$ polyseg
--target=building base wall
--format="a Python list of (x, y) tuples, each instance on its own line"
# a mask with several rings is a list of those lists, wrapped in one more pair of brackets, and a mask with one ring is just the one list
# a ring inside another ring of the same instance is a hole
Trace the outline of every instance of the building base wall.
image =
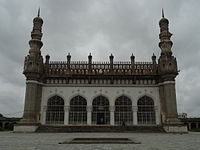
[(163, 125), (163, 130), (164, 128), (165, 132), (170, 133), (188, 133), (188, 130), (186, 125)]
[(13, 132), (14, 131), (16, 133), (31, 133), (36, 131), (39, 126), (40, 125), (15, 125), (14, 128)]
[(113, 132), (120, 133), (124, 132), (129, 133), (162, 133), (166, 132), (164, 131), (162, 126), (153, 125), (151, 126), (128, 126), (110, 125), (41, 125), (36, 131), (36, 132), (45, 133), (63, 133), (82, 132), (86, 132), (90, 133), (95, 132)]

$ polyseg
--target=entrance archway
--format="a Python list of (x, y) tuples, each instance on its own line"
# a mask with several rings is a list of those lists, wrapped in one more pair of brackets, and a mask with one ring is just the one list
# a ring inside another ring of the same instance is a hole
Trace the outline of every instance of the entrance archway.
[(56, 96), (51, 97), (48, 101), (47, 104), (46, 120), (46, 124), (64, 124), (64, 100), (60, 97), (56, 95)]
[(155, 112), (154, 103), (153, 99), (147, 96), (143, 96), (143, 97), (139, 99), (137, 104), (138, 106), (137, 119), (138, 117), (138, 124), (156, 124), (155, 116)]
[(124, 124), (124, 123), (128, 125), (132, 125), (133, 123), (133, 117), (132, 106), (132, 102), (128, 97), (124, 96), (121, 96), (117, 98), (115, 102), (115, 124), (120, 125)]
[(195, 129), (196, 127), (196, 123), (191, 123), (191, 129)]
[(107, 98), (103, 96), (99, 96), (97, 97), (93, 100), (92, 107), (93, 105), (92, 116), (92, 124), (97, 124), (101, 125), (106, 124), (110, 124), (110, 117), (109, 106), (109, 102)]
[(85, 99), (81, 96), (77, 96), (73, 98), (72, 98), (70, 102), (69, 120), (69, 124), (86, 124), (87, 122), (87, 103), (86, 99)]

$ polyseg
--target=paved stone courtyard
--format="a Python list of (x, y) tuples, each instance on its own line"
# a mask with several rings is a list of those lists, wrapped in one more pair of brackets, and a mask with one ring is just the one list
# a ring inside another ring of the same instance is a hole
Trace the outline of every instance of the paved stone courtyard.
[[(137, 150), (200, 150), (200, 133), (191, 132), (188, 134), (176, 134), (154, 133), (25, 133), (0, 132), (0, 150), (80, 150)], [(89, 138), (93, 137), (97, 138), (98, 137), (127, 138), (133, 139), (132, 140), (141, 142), (141, 144), (57, 144), (59, 143), (74, 138), (78, 138), (76, 137), (80, 137), (84, 138), (89, 137)]]

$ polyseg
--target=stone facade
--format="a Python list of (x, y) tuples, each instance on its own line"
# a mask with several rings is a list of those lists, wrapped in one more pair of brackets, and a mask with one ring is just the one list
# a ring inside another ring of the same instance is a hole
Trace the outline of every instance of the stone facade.
[[(40, 50), (43, 44), (41, 40), (42, 36), (42, 27), (43, 21), (38, 12), (38, 16), (33, 21), (33, 31), (30, 33), (32, 38), (29, 42), (30, 47), (29, 54), (25, 57), (24, 68), (24, 74), (26, 77), (26, 92), (23, 118), (15, 128), (16, 131), (28, 131), (33, 132), (38, 126), (47, 124), (52, 125), (79, 125), (83, 124), (88, 125), (94, 125), (98, 124), (107, 125), (128, 125), (132, 126), (159, 125), (163, 125), (166, 132), (186, 132), (181, 128), (185, 129), (177, 118), (177, 107), (176, 100), (175, 79), (178, 74), (177, 63), (176, 59), (172, 54), (171, 48), (173, 44), (170, 38), (172, 35), (169, 31), (168, 27), (169, 21), (163, 16), (159, 23), (160, 27), (160, 41), (159, 46), (161, 50), (161, 54), (157, 62), (155, 54), (153, 54), (151, 62), (136, 62), (134, 55), (130, 56), (130, 61), (123, 62), (119, 61), (114, 61), (114, 56), (111, 54), (108, 62), (93, 62), (91, 53), (86, 61), (71, 61), (71, 55), (67, 54), (67, 61), (50, 61), (50, 56), (46, 54), (46, 59), (43, 63), (43, 57)], [(170, 128), (172, 130), (166, 130)]]
[[(161, 124), (160, 119), (160, 105), (159, 92), (159, 88), (155, 86), (132, 86), (128, 87), (124, 86), (124, 87), (119, 85), (117, 86), (111, 85), (113, 86), (107, 86), (91, 85), (80, 87), (82, 86), (70, 86), (70, 87), (66, 85), (58, 87), (58, 84), (57, 86), (53, 86), (45, 85), (48, 87), (43, 87), (43, 92), (41, 108), (41, 122), (42, 124), (46, 124), (46, 118), (45, 116), (47, 107), (47, 103), (49, 99), (50, 98), (56, 95), (57, 95), (63, 98), (65, 102), (65, 108), (70, 108), (70, 100), (74, 97), (75, 97), (79, 95), (83, 97), (87, 100), (87, 111), (88, 115), (87, 120), (87, 124), (91, 125), (92, 123), (91, 117), (92, 105), (93, 99), (101, 95), (105, 97), (109, 100), (110, 106), (109, 111), (110, 109), (110, 116), (114, 116), (115, 100), (119, 97), (124, 95), (131, 99), (132, 103), (133, 123), (134, 125), (138, 125), (137, 120), (137, 101), (142, 97), (146, 95), (150, 97), (154, 100), (155, 110), (156, 116), (156, 120), (155, 124), (159, 125)], [(110, 124), (113, 125), (115, 124), (113, 119), (114, 119), (114, 117), (110, 117)], [(67, 114), (69, 114), (69, 109), (65, 109), (65, 115), (65, 116), (69, 116)], [(69, 124), (67, 118), (64, 123), (65, 125)]]

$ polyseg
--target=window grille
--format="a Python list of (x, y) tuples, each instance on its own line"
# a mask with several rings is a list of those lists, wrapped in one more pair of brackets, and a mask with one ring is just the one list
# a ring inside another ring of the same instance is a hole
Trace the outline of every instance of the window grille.
[(138, 100), (138, 110), (137, 114), (138, 124), (154, 124), (156, 123), (155, 118), (155, 111), (154, 102), (151, 98), (147, 96), (144, 96)]
[(122, 96), (118, 98), (117, 98), (115, 102), (115, 124), (120, 125), (122, 125), (124, 123), (127, 125), (132, 125), (133, 123), (133, 119), (132, 104), (131, 100), (127, 97), (126, 96)]
[(92, 106), (93, 104), (92, 117), (92, 124), (110, 124), (110, 116), (109, 107), (109, 103), (108, 99), (103, 96), (100, 96), (96, 97), (93, 101)]
[(80, 96), (75, 96), (77, 97), (72, 98), (70, 102), (69, 120), (69, 124), (86, 124), (87, 122), (87, 102), (85, 98), (84, 100), (84, 98)]
[(46, 124), (64, 124), (64, 101), (61, 97), (57, 96), (54, 96), (50, 98), (47, 103), (46, 121)]

